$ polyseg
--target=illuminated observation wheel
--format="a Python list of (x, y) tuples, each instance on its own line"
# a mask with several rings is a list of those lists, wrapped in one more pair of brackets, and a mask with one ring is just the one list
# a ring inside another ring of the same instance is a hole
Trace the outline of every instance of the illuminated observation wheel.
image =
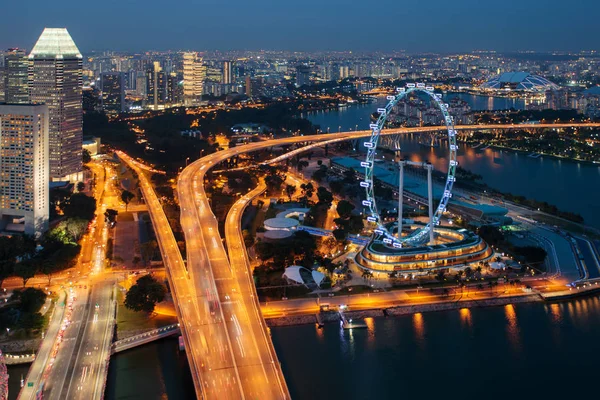
[[(424, 243), (427, 239), (430, 231), (437, 225), (452, 195), (451, 191), (455, 180), (455, 171), (458, 164), (456, 158), (457, 147), (456, 142), (456, 131), (454, 127), (453, 119), (448, 112), (448, 105), (442, 102), (441, 94), (435, 94), (432, 87), (427, 87), (422, 83), (410, 83), (404, 88), (396, 88), (397, 95), (386, 97), (389, 101), (385, 108), (378, 108), (379, 117), (376, 122), (369, 126), (372, 131), (370, 139), (363, 144), (367, 149), (366, 161), (361, 162), (361, 166), (365, 168), (365, 179), (361, 184), (366, 190), (366, 198), (363, 202), (363, 206), (368, 207), (367, 220), (377, 225), (374, 231), (375, 235), (383, 238), (383, 242), (397, 248), (401, 248), (405, 245), (418, 245)], [(448, 172), (442, 197), (431, 219), (426, 226), (412, 232), (404, 237), (395, 237), (382, 223), (377, 209), (374, 191), (374, 176), (375, 156), (381, 132), (388, 116), (397, 102), (412, 92), (422, 92), (429, 96), (435, 103), (442, 113), (448, 136), (449, 150), (449, 157)]]

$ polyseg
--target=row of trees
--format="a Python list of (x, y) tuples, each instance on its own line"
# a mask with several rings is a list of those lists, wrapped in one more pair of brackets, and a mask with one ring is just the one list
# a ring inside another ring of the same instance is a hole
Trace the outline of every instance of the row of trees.
[(9, 276), (16, 276), (22, 278), (24, 287), (37, 272), (46, 275), (50, 284), (52, 274), (75, 266), (80, 249), (79, 241), (85, 233), (91, 220), (95, 217), (96, 203), (95, 199), (82, 193), (76, 193), (62, 199), (58, 206), (63, 213), (63, 219), (44, 235), (38, 242), (32, 237), (25, 235), (14, 235), (10, 237), (0, 237), (0, 286)]

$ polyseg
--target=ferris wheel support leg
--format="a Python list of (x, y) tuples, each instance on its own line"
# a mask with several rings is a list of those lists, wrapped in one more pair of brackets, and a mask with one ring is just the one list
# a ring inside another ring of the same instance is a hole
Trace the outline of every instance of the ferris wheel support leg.
[(405, 163), (402, 159), (399, 163), (399, 181), (398, 204), (398, 238), (401, 238), (402, 231), (403, 215), (403, 195), (404, 167)]
[(432, 177), (432, 165), (428, 163), (427, 167), (428, 175), (428, 196), (429, 222), (430, 226), (429, 233), (429, 239), (430, 244), (434, 244), (434, 237), (433, 214), (433, 200)]

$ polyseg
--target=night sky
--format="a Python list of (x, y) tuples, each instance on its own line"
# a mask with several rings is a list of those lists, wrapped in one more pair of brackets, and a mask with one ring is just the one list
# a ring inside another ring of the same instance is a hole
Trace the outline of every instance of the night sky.
[(1, 0), (0, 48), (17, 47), (31, 48), (44, 27), (67, 27), (81, 51), (109, 49), (127, 51), (178, 49), (201, 50), (256, 50), (260, 49), (309, 51), (322, 50), (445, 52), (480, 50), (514, 51), (587, 50), (600, 48), (600, 38), (597, 27), (600, 10), (600, 0), (509, 0), (499, 1), (477, 0), (385, 0), (376, 2), (361, 0), (137, 0)]

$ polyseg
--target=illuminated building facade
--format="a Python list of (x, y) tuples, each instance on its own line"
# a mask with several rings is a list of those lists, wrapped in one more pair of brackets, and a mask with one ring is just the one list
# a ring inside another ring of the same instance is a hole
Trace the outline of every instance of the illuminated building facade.
[(49, 120), (49, 135), (50, 179), (54, 181), (69, 181), (74, 182), (82, 180), (83, 176), (82, 169), (82, 56), (67, 30), (63, 28), (45, 28), (34, 47), (29, 56), (29, 90), (31, 103), (48, 105)]
[(223, 64), (222, 83), (226, 84), (230, 84), (234, 83), (233, 76), (233, 62), (231, 61), (224, 61)]
[(146, 94), (147, 104), (155, 110), (166, 103), (166, 79), (165, 74), (162, 70), (159, 62), (154, 62), (151, 68), (147, 70), (146, 77)]
[(48, 230), (49, 210), (49, 173), (50, 167), (49, 160), (49, 107), (45, 105), (0, 105), (0, 230), (18, 231), (37, 236)]
[(206, 74), (206, 69), (203, 64), (203, 59), (197, 52), (187, 52), (183, 54), (183, 87), (184, 105), (189, 106), (197, 105), (201, 102), (204, 86), (204, 82)]
[(10, 49), (5, 53), (4, 70), (4, 91), (5, 93), (4, 102), (12, 104), (29, 104), (28, 75), (29, 61), (25, 51), (21, 49)]
[(111, 72), (101, 74), (101, 89), (102, 93), (101, 95), (102, 109), (109, 114), (117, 114), (125, 110), (125, 87), (124, 74), (120, 72)]

